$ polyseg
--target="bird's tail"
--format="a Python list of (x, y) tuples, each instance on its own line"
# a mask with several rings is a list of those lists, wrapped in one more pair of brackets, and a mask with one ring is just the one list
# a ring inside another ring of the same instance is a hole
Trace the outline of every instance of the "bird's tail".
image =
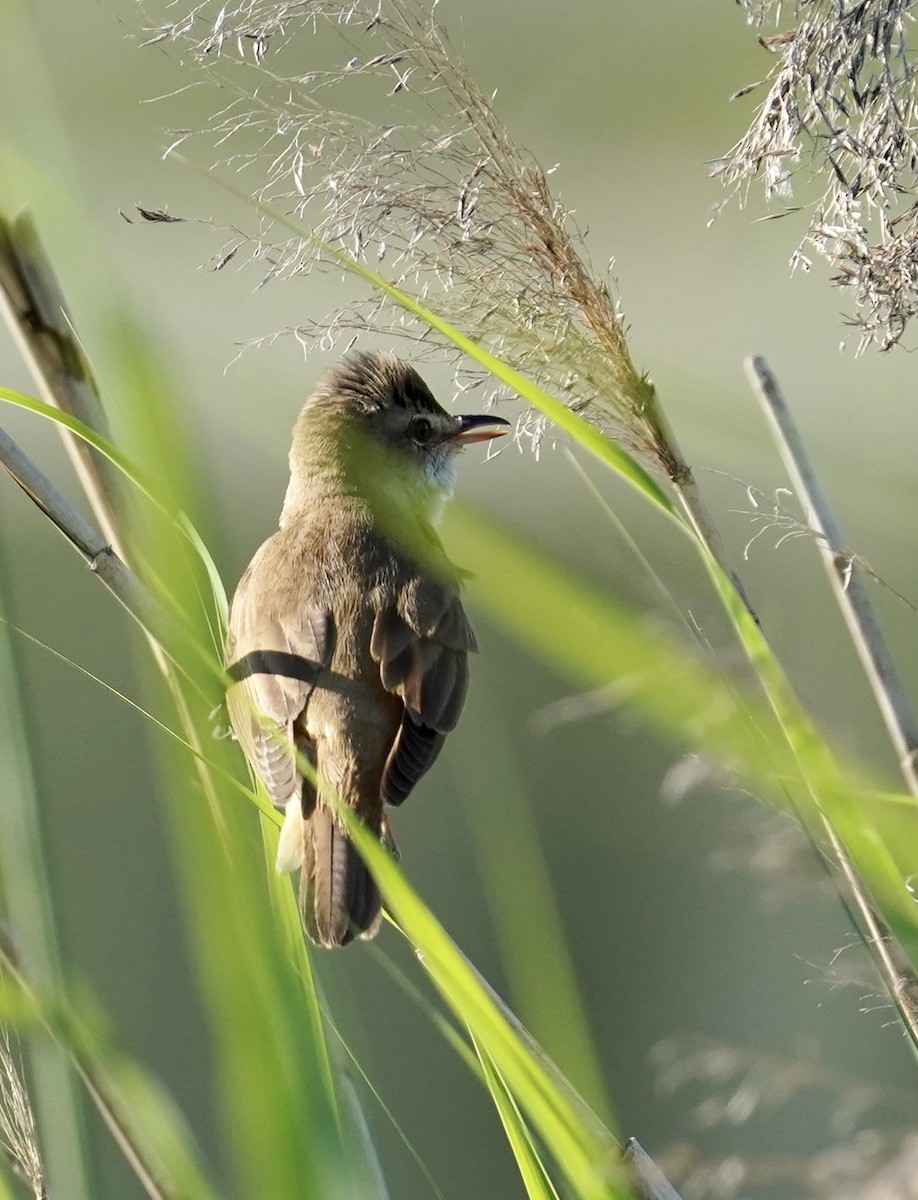
[(356, 936), (368, 939), (376, 935), (381, 921), (381, 899), (375, 883), (358, 852), (334, 817), (333, 813), (320, 799), (303, 827), (303, 857), (300, 887), (300, 901), (305, 929), (311, 940), (324, 947), (344, 946)]

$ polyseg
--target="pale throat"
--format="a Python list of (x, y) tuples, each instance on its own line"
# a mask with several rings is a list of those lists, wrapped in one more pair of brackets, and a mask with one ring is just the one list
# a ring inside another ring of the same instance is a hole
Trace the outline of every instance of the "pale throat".
[(457, 477), (457, 466), (455, 454), (447, 454), (440, 457), (431, 456), (424, 469), (427, 515), (428, 521), (436, 527), (441, 523), (447, 503), (454, 494)]
[[(280, 521), (281, 528), (309, 502), (314, 504), (317, 496), (348, 495), (361, 488), (346, 460), (348, 456), (339, 453), (335, 437), (321, 436), (300, 437), (295, 441), (290, 460), (291, 473)], [(447, 503), (454, 493), (457, 480), (457, 454), (451, 449), (438, 447), (409, 464), (407, 470), (384, 475), (380, 481), (389, 502), (399, 507), (406, 507), (431, 525), (438, 526), (442, 520)]]
[(441, 523), (447, 503), (454, 493), (457, 476), (456, 462), (453, 454), (442, 453), (429, 455), (407, 476), (394, 476), (386, 480), (385, 488), (389, 501), (399, 507), (406, 508), (432, 526), (437, 527)]

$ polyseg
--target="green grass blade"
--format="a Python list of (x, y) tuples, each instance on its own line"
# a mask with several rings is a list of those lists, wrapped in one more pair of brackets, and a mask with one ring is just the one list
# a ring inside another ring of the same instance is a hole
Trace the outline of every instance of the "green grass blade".
[[(477, 515), (454, 502), (447, 518), (447, 539), (458, 560), (476, 569), (468, 588), (473, 598), (516, 638), (575, 683), (593, 689), (618, 682), (622, 703), (687, 748), (703, 751), (738, 770), (773, 802), (788, 807), (818, 828), (819, 805), (838, 826), (851, 855), (873, 887), (889, 921), (912, 947), (918, 928), (918, 911), (906, 887), (905, 847), (918, 844), (918, 805), (883, 806), (870, 801), (869, 793), (879, 791), (863, 770), (837, 757), (796, 702), (756, 625), (737, 597), (735, 618), (771, 689), (768, 701), (738, 692), (733, 684), (685, 649)], [(895, 882), (877, 849), (881, 843), (904, 868)]]
[(472, 1040), (480, 1061), (485, 1079), (499, 1114), (506, 1136), (518, 1165), (529, 1200), (558, 1200), (558, 1195), (539, 1156), (530, 1133), (510, 1092), (505, 1085), (491, 1058), (472, 1035)]
[(71, 415), (41, 401), (9, 388), (0, 387), (0, 400), (49, 420), (73, 434), (95, 449), (113, 464), (158, 510), (172, 521), (191, 545), (205, 567), (221, 629), (225, 628), (227, 605), (227, 599), (220, 575), (204, 541), (182, 508), (170, 504), (151, 475), (132, 460), (110, 441)]
[(414, 1162), (436, 1200), (446, 1200), (445, 1195), (394, 1113), (368, 1075), (330, 1016), (326, 1012), (326, 1021), (337, 1039), (347, 1058), (391, 1126), (395, 1134)]
[(596, 1125), (588, 1125), (556, 1086), (540, 1061), (526, 1048), (495, 1004), (484, 985), (426, 906), (413, 891), (396, 863), (349, 811), (338, 809), (361, 853), (373, 871), (389, 910), (422, 955), (425, 967), (449, 1007), (465, 1023), (492, 1061), (520, 1106), (581, 1200), (622, 1200), (629, 1195), (620, 1167), (618, 1146), (612, 1136), (599, 1136)]
[[(539, 837), (533, 807), (513, 758), (505, 753), (506, 726), (494, 696), (480, 696), (474, 712), (463, 717), (477, 752), (463, 766), (462, 779), (470, 796), (500, 796), (500, 804), (479, 804), (470, 812), (470, 833), (511, 993), (509, 998), (525, 1024), (602, 1119), (610, 1124), (612, 1106), (602, 1074), (601, 1061), (589, 1024), (580, 983), (557, 902), (548, 865)], [(545, 988), (545, 962), (551, 962), (551, 988)], [(509, 862), (506, 847), (512, 844), (513, 852)]]
[[(463, 1035), (449, 1019), (418, 987), (392, 958), (374, 942), (369, 945), (380, 966), (387, 972), (409, 1001), (421, 1011), (470, 1072), (483, 1082), (483, 1076), (479, 1060)], [(383, 915), (398, 932), (402, 932), (387, 912)]]
[[(252, 812), (239, 805), (224, 776), (239, 773), (243, 758), (233, 742), (212, 739), (211, 710), (222, 703), (222, 669), (214, 660), (199, 681), (203, 695), (173, 677), (169, 686), (187, 738), (197, 752), (192, 760), (173, 745), (159, 744), (175, 852), (203, 996), (217, 1048), (226, 1136), (233, 1151), (242, 1190), (247, 1195), (351, 1196), (354, 1192), (353, 1147), (344, 1145), (321, 1020), (290, 881), (274, 876), (275, 817), (263, 822), (261, 838)], [(188, 510), (193, 470), (182, 459), (178, 424), (167, 386), (135, 331), (114, 316), (112, 344), (120, 351), (108, 377), (114, 377), (133, 444), (145, 447), (145, 470), (154, 476), (170, 511)], [(144, 546), (152, 566), (168, 582), (189, 617), (200, 660), (212, 655), (210, 628), (194, 599), (196, 579), (174, 565), (186, 536), (166, 517), (145, 523)]]

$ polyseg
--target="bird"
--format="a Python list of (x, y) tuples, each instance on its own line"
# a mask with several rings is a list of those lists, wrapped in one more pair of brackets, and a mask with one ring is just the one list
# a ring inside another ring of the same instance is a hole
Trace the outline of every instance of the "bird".
[[(382, 919), (378, 887), (334, 811), (330, 789), (392, 853), (398, 854), (386, 808), (400, 805), (431, 766), (459, 718), (466, 697), (469, 655), (478, 648), (459, 595), (465, 573), (448, 559), (436, 527), (455, 485), (457, 452), (466, 445), (507, 434), (510, 423), (492, 414), (456, 416), (443, 409), (415, 369), (388, 351), (350, 353), (321, 377), (295, 422), (289, 459), (290, 477), (277, 530), (260, 546), (240, 579), (229, 610), (224, 662), (230, 677), (226, 705), (235, 736), (272, 802), (285, 813), (276, 862), (279, 873), (300, 871), (300, 909), (305, 930), (314, 944), (331, 948), (374, 937)], [(315, 768), (317, 787), (299, 770), (293, 749)]]

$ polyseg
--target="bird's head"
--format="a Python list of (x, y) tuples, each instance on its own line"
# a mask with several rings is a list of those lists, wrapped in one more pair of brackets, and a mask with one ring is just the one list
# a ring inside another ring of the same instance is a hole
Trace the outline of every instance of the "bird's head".
[(305, 471), (313, 475), (325, 466), (342, 473), (359, 486), (370, 486), (376, 478), (388, 492), (399, 491), (435, 510), (454, 490), (457, 452), (471, 442), (486, 441), (509, 432), (509, 422), (490, 414), (457, 416), (449, 413), (438, 403), (416, 370), (390, 353), (360, 353), (350, 354), (320, 379), (315, 392), (305, 404), (295, 428), (290, 460), (292, 482)]

